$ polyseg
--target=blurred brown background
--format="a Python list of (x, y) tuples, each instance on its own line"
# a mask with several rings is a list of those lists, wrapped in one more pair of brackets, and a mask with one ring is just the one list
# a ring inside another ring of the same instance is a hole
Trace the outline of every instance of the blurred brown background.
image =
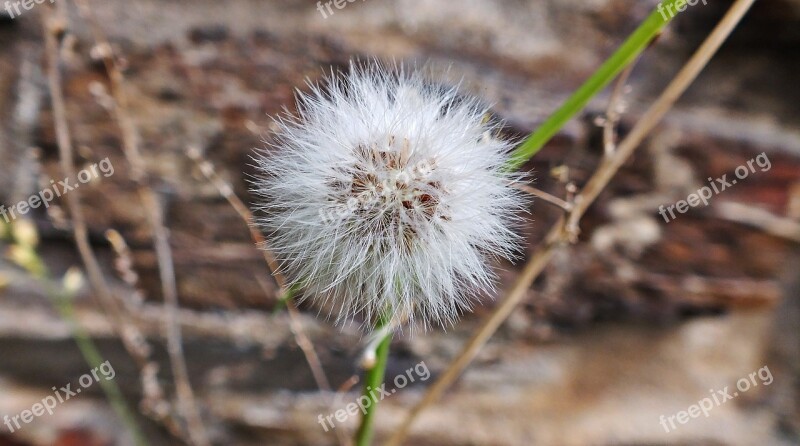
[[(800, 96), (800, 0), (767, 0), (758, 2), (715, 59), (605, 191), (583, 221), (579, 243), (560, 251), (524, 301), (445, 398), (421, 416), (408, 445), (800, 445)], [(205, 424), (216, 445), (336, 445), (336, 436), (321, 429), (316, 416), (331, 413), (293, 336), (287, 311), (276, 309), (276, 287), (242, 220), (185, 153), (193, 145), (248, 204), (249, 155), (270, 134), (271, 116), (294, 105), (293, 92), (356, 57), (429, 64), (438, 82), (455, 82), (491, 103), (512, 137), (526, 135), (578, 87), (655, 6), (655, 1), (611, 0), (359, 0), (324, 18), (313, 1), (105, 0), (88, 3), (97, 25), (106, 33), (122, 65), (129, 112), (139, 132), (149, 183), (164, 207), (175, 266), (186, 359)], [(160, 384), (173, 395), (162, 330), (165, 314), (151, 230), (127, 162), (117, 122), (103, 105), (111, 85), (88, 20), (71, 2), (64, 1), (70, 14), (61, 56), (69, 122), (78, 168), (109, 158), (116, 172), (80, 189), (92, 245), (128, 317), (151, 341)], [(0, 202), (7, 207), (35, 193), (62, 175), (44, 67), (40, 4), (16, 18), (0, 18)], [(0, 416), (17, 414), (89, 369), (40, 285), (8, 259), (0, 260)], [(620, 131), (623, 136), (714, 25), (730, 2), (715, 1), (683, 11), (633, 70)], [(131, 444), (97, 386), (12, 435), (0, 425), (0, 445)], [(597, 98), (525, 167), (535, 173), (537, 187), (564, 197), (564, 184), (550, 174), (557, 166), (569, 167), (569, 180), (583, 185), (602, 157), (601, 129), (596, 125), (608, 102), (608, 91)], [(495, 304), (491, 298), (454, 328), (396, 337), (387, 374), (391, 378), (424, 359), (435, 379)], [(354, 376), (364, 340), (354, 327), (336, 328), (303, 303), (298, 319), (315, 347), (334, 389)], [(134, 408), (143, 395), (140, 373), (117, 337), (114, 327), (85, 286), (76, 302), (78, 318), (116, 369), (116, 381)], [(59, 199), (46, 212), (40, 207), (24, 217), (39, 229), (41, 255), (56, 278), (81, 261), (75, 249), (65, 202)], [(658, 215), (658, 206), (673, 203), (763, 152), (770, 158), (772, 169), (756, 173), (668, 224)], [(658, 422), (767, 365), (775, 382), (751, 390), (667, 434)], [(378, 445), (433, 380), (408, 386), (381, 405), (377, 421)], [(530, 254), (560, 213), (557, 209), (537, 200), (524, 233)], [(152, 444), (182, 444), (162, 426), (142, 416), (140, 421)], [(104, 235), (109, 228), (120, 232), (132, 251), (122, 262)], [(516, 265), (502, 264), (500, 294), (509, 287), (525, 258)], [(5, 237), (0, 247), (6, 253), (12, 242)], [(355, 418), (341, 428), (353, 430)], [(343, 403), (356, 400), (352, 390)]]

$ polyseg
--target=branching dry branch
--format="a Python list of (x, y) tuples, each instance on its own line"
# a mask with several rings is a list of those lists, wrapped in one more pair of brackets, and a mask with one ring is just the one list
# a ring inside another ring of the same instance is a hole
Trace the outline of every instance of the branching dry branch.
[[(81, 259), (85, 266), (91, 287), (106, 315), (111, 318), (126, 349), (143, 372), (143, 381), (148, 382), (145, 378), (144, 370), (153, 370), (154, 364), (150, 359), (151, 348), (137, 326), (131, 323), (125, 315), (104, 277), (98, 261), (89, 242), (88, 229), (81, 205), (81, 196), (78, 190), (74, 190), (65, 197), (71, 215), (73, 234)], [(65, 30), (65, 21), (63, 12), (57, 15), (47, 8), (43, 8), (44, 35), (46, 50), (48, 87), (50, 91), (62, 172), (68, 178), (74, 177), (75, 173), (72, 144), (67, 117), (60, 70), (59, 39)], [(152, 380), (152, 384), (144, 388), (145, 399), (154, 403), (152, 408), (168, 429), (175, 432), (178, 426), (169, 415), (169, 409), (157, 402), (163, 401), (163, 394), (157, 380)], [(156, 404), (163, 409), (156, 412)]]
[(400, 446), (416, 417), (429, 405), (440, 398), (443, 393), (465, 369), (488, 340), (522, 300), (527, 293), (532, 283), (548, 263), (557, 245), (569, 240), (572, 228), (577, 228), (581, 217), (636, 149), (698, 75), (756, 0), (737, 0), (699, 48), (611, 155), (601, 165), (574, 200), (575, 207), (566, 219), (562, 217), (549, 232), (542, 247), (533, 255), (507, 296), (488, 318), (436, 382), (429, 388), (421, 401), (413, 408), (387, 443), (391, 446)]
[[(219, 176), (211, 162), (203, 158), (199, 150), (195, 147), (188, 147), (186, 151), (188, 157), (195, 162), (203, 175), (231, 205), (249, 229), (252, 238), (256, 245), (260, 246), (266, 263), (281, 290), (281, 301), (286, 292), (286, 280), (278, 270), (278, 264), (274, 257), (268, 249), (266, 240), (254, 225), (253, 216), (249, 209), (244, 203), (233, 191), (233, 187)], [(331, 387), (313, 343), (306, 334), (299, 319), (298, 311), (290, 298), (286, 303), (289, 316), (290, 329), (308, 364), (318, 388), (327, 394), (331, 394)], [(351, 445), (349, 437), (342, 427), (335, 430), (340, 445), (345, 446)], [(267, 293), (267, 286), (259, 276), (259, 283)]]
[(604, 153), (606, 157), (611, 157), (616, 149), (617, 127), (625, 108), (624, 96), (626, 92), (628, 79), (639, 58), (627, 66), (620, 74), (610, 96), (608, 106), (603, 121), (603, 137)]
[[(262, 253), (271, 273), (280, 287), (282, 294), (286, 292), (286, 280), (280, 272), (278, 268), (278, 263), (268, 248), (267, 241), (254, 225), (253, 216), (246, 204), (234, 193), (231, 185), (226, 182), (217, 174), (213, 165), (210, 161), (203, 159), (201, 152), (195, 147), (187, 147), (186, 152), (188, 157), (195, 162), (203, 176), (217, 189), (221, 196), (227, 200), (247, 226), (254, 242), (264, 249), (261, 249)], [(278, 300), (282, 299), (281, 295)]]
[(90, 6), (86, 0), (76, 0), (79, 11), (92, 29), (95, 41), (94, 54), (102, 60), (111, 81), (111, 90), (114, 101), (113, 114), (121, 130), (125, 156), (131, 166), (131, 177), (138, 185), (137, 190), (146, 213), (151, 230), (158, 263), (166, 316), (164, 329), (167, 340), (167, 348), (176, 388), (176, 393), (181, 414), (187, 424), (185, 439), (198, 446), (209, 446), (210, 442), (194, 396), (183, 351), (180, 325), (177, 319), (179, 302), (168, 231), (164, 225), (162, 205), (157, 195), (149, 185), (146, 170), (140, 149), (140, 137), (129, 111), (129, 103), (124, 84), (124, 76), (107, 38), (94, 19)]
[(523, 191), (533, 196), (541, 199), (562, 209), (563, 210), (568, 212), (572, 210), (572, 204), (564, 200), (546, 192), (528, 185), (514, 183), (513, 187)]

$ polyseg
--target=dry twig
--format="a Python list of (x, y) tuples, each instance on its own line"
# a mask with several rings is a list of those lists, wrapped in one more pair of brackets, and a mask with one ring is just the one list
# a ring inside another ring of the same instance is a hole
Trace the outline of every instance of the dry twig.
[[(280, 301), (286, 295), (286, 280), (278, 270), (277, 261), (268, 249), (266, 240), (254, 225), (252, 214), (249, 209), (233, 191), (232, 186), (219, 176), (211, 162), (203, 158), (199, 150), (195, 147), (188, 147), (186, 151), (188, 157), (194, 161), (206, 179), (217, 189), (221, 196), (227, 200), (247, 226), (254, 242), (260, 246), (266, 263), (281, 290)], [(298, 311), (290, 298), (286, 303), (289, 316), (290, 329), (308, 364), (318, 388), (325, 393), (331, 393), (331, 387), (313, 343), (306, 334), (299, 319)], [(349, 435), (342, 429), (335, 429), (340, 445), (345, 446), (350, 444)], [(261, 286), (267, 294), (267, 285), (258, 277)]]
[(165, 333), (167, 340), (167, 349), (173, 373), (180, 412), (187, 424), (185, 439), (198, 446), (206, 446), (210, 444), (195, 398), (189, 379), (188, 368), (183, 354), (181, 330), (177, 319), (179, 306), (177, 288), (168, 231), (164, 225), (162, 207), (157, 195), (147, 183), (147, 174), (140, 149), (140, 137), (134, 121), (128, 112), (128, 98), (125, 92), (124, 76), (108, 40), (100, 27), (96, 23), (87, 0), (76, 0), (80, 13), (92, 28), (95, 40), (94, 55), (102, 60), (111, 81), (111, 90), (114, 103), (113, 114), (121, 130), (125, 156), (132, 168), (131, 176), (138, 186), (138, 192), (148, 218), (159, 266), (159, 270), (166, 313), (165, 324)]
[(637, 60), (628, 65), (620, 74), (609, 99), (609, 103), (603, 121), (603, 137), (604, 153), (606, 157), (611, 157), (616, 149), (617, 130), (617, 126), (626, 107), (624, 101), (624, 95), (627, 88), (627, 82), (638, 60)]
[[(74, 190), (65, 197), (71, 215), (73, 234), (80, 256), (86, 268), (89, 281), (96, 297), (107, 316), (111, 318), (124, 345), (141, 370), (152, 370), (154, 365), (150, 360), (151, 348), (137, 326), (128, 320), (106, 281), (88, 238), (88, 229), (81, 205), (81, 197), (78, 190)], [(45, 41), (48, 70), (47, 75), (53, 111), (62, 172), (67, 177), (72, 179), (75, 175), (73, 153), (60, 72), (59, 39), (64, 31), (65, 23), (64, 14), (54, 15), (48, 8), (44, 8), (43, 16)], [(163, 394), (156, 380), (146, 380), (143, 372), (143, 381), (155, 383), (145, 387), (145, 399), (154, 402), (163, 400)], [(178, 426), (167, 416), (169, 411), (159, 404), (162, 420), (169, 429), (174, 431)]]
[(531, 195), (539, 198), (562, 209), (567, 212), (572, 211), (572, 203), (566, 201), (553, 195), (541, 190), (528, 185), (514, 183), (513, 187), (523, 191)]
[[(212, 163), (204, 159), (201, 154), (200, 150), (195, 147), (187, 147), (186, 152), (188, 157), (195, 162), (203, 176), (217, 189), (221, 196), (227, 200), (247, 226), (254, 242), (264, 249), (261, 249), (262, 253), (271, 273), (279, 286), (282, 294), (286, 292), (286, 280), (280, 272), (278, 268), (278, 263), (268, 248), (267, 241), (254, 225), (253, 216), (246, 204), (233, 192), (232, 186), (223, 180), (216, 172)], [(278, 300), (283, 300), (281, 295)]]
[(523, 299), (533, 281), (541, 272), (552, 257), (555, 247), (571, 238), (570, 233), (578, 227), (578, 223), (586, 211), (624, 163), (693, 81), (733, 30), (756, 0), (737, 0), (701, 46), (679, 72), (655, 102), (645, 113), (615, 151), (597, 170), (574, 200), (575, 206), (566, 219), (561, 217), (550, 231), (542, 247), (532, 256), (510, 292), (474, 335), (438, 380), (429, 388), (421, 401), (413, 408), (387, 443), (391, 446), (399, 446), (416, 418), (428, 405), (440, 398), (443, 393), (466, 368), (481, 348)]

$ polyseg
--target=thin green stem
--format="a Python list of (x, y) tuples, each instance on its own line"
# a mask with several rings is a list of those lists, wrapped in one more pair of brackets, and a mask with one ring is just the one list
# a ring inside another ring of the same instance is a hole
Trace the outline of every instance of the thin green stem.
[(574, 116), (584, 108), (592, 98), (602, 90), (627, 66), (634, 61), (637, 57), (673, 18), (675, 14), (670, 14), (665, 11), (678, 11), (675, 7), (677, 3), (684, 0), (667, 0), (659, 4), (659, 8), (653, 11), (645, 20), (578, 90), (574, 92), (571, 96), (514, 151), (507, 165), (508, 170), (512, 171), (517, 170), (534, 155)]
[[(38, 237), (31, 231), (18, 228), (14, 233), (15, 262), (26, 270), (31, 276), (42, 284), (46, 294), (63, 320), (69, 325), (71, 334), (87, 364), (95, 370), (105, 363), (102, 355), (84, 328), (77, 322), (73, 302), (78, 285), (74, 284), (68, 285), (70, 273), (65, 276), (64, 284), (53, 281), (47, 268), (35, 247), (38, 242)], [(138, 446), (147, 446), (148, 442), (140, 430), (134, 413), (129, 407), (118, 385), (110, 379), (97, 380), (113, 409), (130, 432), (134, 443)]]
[[(58, 312), (71, 328), (72, 335), (84, 359), (90, 367), (97, 368), (104, 363), (103, 357), (90, 337), (82, 327), (77, 323), (72, 302), (72, 293), (62, 288), (56, 289), (48, 284), (48, 293), (53, 301)], [(127, 427), (133, 438), (135, 444), (139, 446), (147, 446), (148, 443), (139, 428), (135, 417), (116, 382), (104, 379), (98, 381), (113, 409)], [(42, 277), (43, 281), (48, 279)]]
[(371, 403), (365, 410), (358, 430), (355, 437), (357, 446), (370, 446), (373, 434), (374, 418), (377, 409), (378, 401), (373, 398), (371, 393), (380, 388), (383, 382), (389, 354), (390, 345), (393, 333), (390, 330), (385, 336), (378, 346), (376, 352), (376, 362), (372, 367), (366, 370), (365, 375), (363, 395), (370, 399)]

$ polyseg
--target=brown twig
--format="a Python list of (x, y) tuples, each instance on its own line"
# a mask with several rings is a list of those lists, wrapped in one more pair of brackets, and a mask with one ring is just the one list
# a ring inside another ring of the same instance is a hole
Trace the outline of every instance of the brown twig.
[[(138, 328), (128, 321), (104, 277), (98, 261), (89, 242), (87, 226), (81, 205), (81, 196), (79, 190), (73, 190), (65, 198), (71, 215), (73, 235), (92, 288), (105, 314), (110, 317), (126, 349), (141, 369), (145, 370), (153, 365), (149, 358), (152, 349)], [(65, 22), (62, 14), (54, 15), (49, 8), (43, 8), (44, 34), (48, 69), (47, 76), (51, 99), (62, 173), (69, 178), (75, 177), (75, 167), (73, 159), (73, 152), (59, 67), (60, 62), (58, 38), (64, 31)], [(143, 394), (152, 401), (163, 401), (163, 394), (156, 379), (153, 385), (147, 386)], [(163, 422), (171, 431), (176, 426), (168, 417), (169, 409), (159, 411)]]
[(186, 437), (193, 445), (204, 446), (211, 445), (195, 400), (183, 351), (181, 330), (178, 320), (178, 308), (179, 304), (175, 274), (168, 232), (164, 224), (162, 205), (155, 192), (147, 185), (147, 173), (140, 149), (140, 137), (134, 121), (128, 112), (129, 102), (124, 87), (124, 76), (107, 38), (94, 19), (90, 6), (86, 0), (75, 0), (80, 13), (92, 28), (96, 45), (94, 49), (95, 55), (103, 61), (111, 82), (111, 91), (114, 102), (113, 114), (121, 130), (125, 157), (131, 166), (131, 177), (137, 184), (138, 193), (144, 207), (152, 233), (154, 246), (157, 256), (166, 316), (165, 321), (165, 333), (167, 340), (167, 348), (176, 388), (176, 394), (181, 414), (187, 424)]
[(528, 185), (523, 184), (513, 183), (512, 187), (516, 188), (556, 206), (567, 212), (572, 211), (572, 203), (566, 201), (553, 195), (541, 190)]
[(247, 226), (253, 240), (261, 249), (262, 253), (270, 271), (281, 289), (281, 294), (285, 293), (287, 282), (279, 270), (278, 263), (269, 249), (266, 240), (258, 229), (255, 227), (252, 214), (247, 206), (233, 191), (232, 186), (223, 180), (216, 172), (213, 164), (202, 157), (200, 150), (195, 147), (191, 146), (186, 148), (186, 153), (189, 158), (194, 161), (205, 178), (217, 189), (221, 196), (227, 200)]
[(628, 79), (639, 58), (626, 67), (620, 74), (612, 91), (603, 121), (603, 137), (604, 153), (606, 157), (611, 157), (616, 149), (617, 127), (625, 107), (623, 101)]
[[(59, 151), (61, 172), (68, 178), (74, 178), (76, 171), (73, 158), (73, 151), (66, 111), (66, 107), (61, 82), (59, 48), (58, 38), (64, 31), (65, 22), (63, 18), (52, 14), (49, 8), (44, 8), (43, 20), (47, 65), (47, 76), (51, 99), (57, 144)], [(86, 268), (90, 282), (102, 306), (109, 316), (116, 321), (124, 321), (121, 311), (113, 297), (89, 242), (88, 231), (81, 205), (81, 196), (80, 191), (74, 190), (65, 196), (72, 220), (73, 235), (80, 255)]]
[(387, 443), (391, 446), (400, 446), (417, 416), (429, 405), (440, 397), (469, 364), (482, 347), (522, 300), (533, 281), (541, 272), (552, 257), (555, 247), (569, 238), (570, 228), (577, 228), (579, 220), (624, 163), (693, 81), (733, 30), (756, 0), (737, 0), (703, 43), (638, 122), (612, 155), (598, 169), (574, 200), (575, 206), (566, 219), (560, 218), (548, 234), (544, 244), (531, 258), (508, 295), (487, 319), (437, 381), (429, 388), (421, 401), (413, 408)]
[[(267, 247), (266, 240), (254, 225), (252, 213), (244, 203), (233, 191), (232, 186), (219, 176), (211, 162), (203, 158), (199, 150), (195, 147), (188, 147), (186, 151), (188, 157), (194, 161), (206, 179), (217, 189), (221, 196), (227, 200), (247, 226), (254, 242), (260, 246), (265, 260), (281, 290), (283, 296), (286, 291), (286, 279), (278, 272), (277, 262)], [(290, 330), (294, 337), (295, 341), (303, 353), (318, 387), (322, 392), (331, 393), (331, 387), (313, 343), (306, 334), (300, 322), (297, 310), (293, 302), (289, 299), (286, 303), (289, 318)], [(341, 429), (337, 429), (336, 434), (341, 445), (346, 446), (350, 444), (349, 436)], [(258, 277), (260, 286), (267, 292), (267, 285)]]
[(194, 394), (189, 378), (188, 368), (186, 363), (182, 345), (182, 334), (178, 318), (178, 303), (177, 287), (168, 234), (163, 222), (163, 216), (162, 205), (152, 191), (146, 191), (140, 195), (144, 205), (149, 211), (147, 212), (151, 227), (154, 232), (153, 236), (162, 286), (162, 292), (165, 304), (165, 324), (168, 352), (176, 386), (176, 392), (182, 415), (187, 423), (187, 433), (193, 444), (199, 446), (210, 445), (199, 411), (196, 405)]
[(495, 310), (467, 343), (455, 359), (431, 387), (427, 389), (423, 399), (414, 406), (391, 438), (387, 444), (392, 445), (400, 445), (412, 423), (424, 409), (438, 399), (443, 393), (455, 380), (474, 358), (482, 347), (511, 313), (527, 292), (530, 284), (541, 272), (548, 263), (557, 248), (563, 224), (563, 216), (549, 233), (545, 243), (527, 264), (503, 303), (499, 306)]
[[(287, 302), (287, 311), (289, 315), (289, 326), (296, 343), (303, 353), (311, 371), (318, 388), (324, 392), (331, 392), (331, 387), (326, 375), (323, 370), (321, 362), (312, 342), (305, 332), (299, 319), (299, 315), (292, 301)], [(261, 277), (258, 281), (266, 293), (269, 290)]]
[(89, 25), (95, 40), (95, 45), (91, 51), (91, 56), (102, 61), (111, 82), (112, 94), (115, 103), (114, 114), (122, 133), (124, 145), (125, 155), (131, 165), (131, 178), (138, 182), (142, 181), (146, 175), (145, 163), (140, 150), (140, 137), (133, 120), (127, 112), (129, 108), (129, 100), (124, 91), (124, 76), (111, 45), (102, 29), (97, 24), (87, 0), (74, 0), (80, 14)]
[[(175, 417), (161, 385), (158, 380), (159, 365), (150, 359), (150, 350), (148, 345), (147, 354), (138, 361), (143, 392), (142, 406), (145, 412), (149, 414), (164, 425), (174, 437), (182, 438), (185, 434), (180, 423)], [(105, 235), (117, 256), (115, 264), (118, 273), (125, 283), (135, 290), (130, 299), (122, 299), (123, 305), (135, 321), (141, 322), (143, 300), (138, 287), (138, 276), (133, 269), (133, 261), (130, 250), (122, 235), (115, 230), (108, 230)], [(163, 326), (163, 322), (159, 324)]]

